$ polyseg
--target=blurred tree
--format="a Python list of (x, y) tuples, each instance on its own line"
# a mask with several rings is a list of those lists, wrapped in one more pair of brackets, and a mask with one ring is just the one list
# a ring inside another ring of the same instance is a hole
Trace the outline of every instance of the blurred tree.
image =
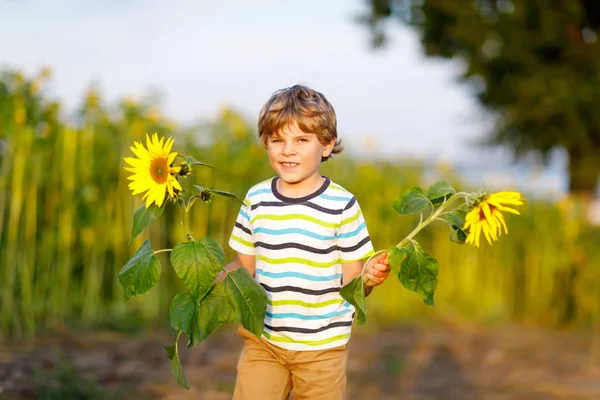
[(541, 154), (545, 161), (550, 150), (557, 147), (565, 148), (569, 155), (570, 192), (588, 199), (594, 195), (600, 172), (600, 44), (600, 0), (462, 0), (458, 1), (436, 0), (368, 0), (370, 10), (359, 19), (371, 27), (375, 48), (386, 44), (385, 21), (396, 20), (413, 27), (420, 33), (422, 46), (427, 56), (461, 59), (467, 65), (461, 79), (473, 85), (480, 103), (497, 117), (497, 123), (485, 141), (490, 145), (508, 145), (517, 157), (531, 151)]

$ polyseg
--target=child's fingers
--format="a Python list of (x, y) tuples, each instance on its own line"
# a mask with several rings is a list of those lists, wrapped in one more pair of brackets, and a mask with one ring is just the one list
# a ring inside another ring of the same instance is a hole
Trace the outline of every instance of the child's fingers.
[(388, 263), (388, 259), (387, 252), (384, 252), (375, 257), (375, 258), (373, 261), (376, 263)]
[(385, 280), (385, 277), (380, 277), (373, 274), (366, 274), (368, 281), (366, 285), (369, 286), (374, 286), (382, 284)]
[(389, 267), (384, 266), (380, 264), (380, 268), (375, 268), (377, 267), (372, 268), (367, 271), (367, 275), (381, 278), (385, 279), (386, 278), (389, 272)]
[(389, 271), (390, 269), (389, 265), (384, 264), (380, 263), (376, 263), (378, 264), (373, 264), (370, 269), (372, 270), (376, 270), (380, 271), (385, 272)]

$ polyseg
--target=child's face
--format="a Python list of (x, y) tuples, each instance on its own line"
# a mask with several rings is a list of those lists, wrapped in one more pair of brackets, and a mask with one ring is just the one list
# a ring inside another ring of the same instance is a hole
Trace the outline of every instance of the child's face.
[(287, 126), (277, 133), (270, 136), (267, 141), (267, 151), (270, 164), (283, 182), (290, 188), (299, 189), (315, 189), (313, 185), (320, 184), (320, 177), (319, 169), (322, 157), (326, 157), (330, 155), (335, 139), (330, 144), (324, 145), (320, 142), (316, 134), (303, 132), (295, 123)]

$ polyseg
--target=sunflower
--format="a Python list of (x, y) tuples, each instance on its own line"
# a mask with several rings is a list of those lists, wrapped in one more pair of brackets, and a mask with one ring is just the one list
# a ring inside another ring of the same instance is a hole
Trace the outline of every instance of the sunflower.
[(141, 142), (134, 142), (135, 147), (129, 147), (138, 158), (128, 157), (124, 159), (131, 167), (125, 167), (125, 170), (135, 173), (127, 178), (132, 181), (128, 186), (132, 191), (132, 195), (136, 195), (141, 193), (146, 192), (143, 197), (146, 201), (146, 209), (154, 202), (159, 207), (163, 205), (164, 200), (167, 195), (171, 198), (176, 198), (175, 190), (181, 191), (182, 188), (174, 175), (180, 171), (180, 167), (171, 165), (178, 153), (170, 151), (174, 141), (170, 138), (165, 141), (163, 136), (159, 141), (157, 133), (154, 133), (151, 140), (147, 133), (146, 138), (147, 150)]
[(499, 238), (502, 232), (502, 227), (507, 234), (507, 227), (502, 212), (507, 212), (520, 215), (518, 211), (505, 205), (514, 205), (518, 206), (523, 204), (523, 198), (521, 194), (517, 192), (502, 191), (497, 193), (481, 195), (475, 202), (471, 211), (466, 215), (463, 230), (468, 230), (469, 232), (465, 242), (479, 248), (479, 241), (482, 231), (490, 245)]

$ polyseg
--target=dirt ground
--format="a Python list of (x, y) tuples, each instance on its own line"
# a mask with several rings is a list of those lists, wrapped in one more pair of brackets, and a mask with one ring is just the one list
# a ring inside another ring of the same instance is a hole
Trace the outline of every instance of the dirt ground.
[[(516, 399), (530, 400), (547, 399), (600, 399), (600, 349), (594, 352), (594, 346), (600, 347), (600, 339), (578, 333), (549, 331), (519, 326), (485, 327), (450, 327), (398, 326), (373, 333), (361, 328), (356, 329), (349, 346), (348, 383), (348, 399), (410, 399), (414, 400), (437, 399), (488, 399), (493, 400)], [(183, 366), (192, 389), (187, 391), (178, 387), (172, 375), (162, 346), (170, 344), (175, 335), (160, 334), (128, 335), (107, 332), (87, 333), (64, 331), (41, 337), (34, 343), (11, 342), (0, 345), (0, 399), (26, 400), (39, 398), (44, 385), (58, 385), (59, 378), (41, 379), (63, 365), (71, 366), (72, 380), (98, 383), (104, 394), (100, 398), (182, 400), (211, 400), (230, 399), (236, 375), (236, 364), (242, 343), (233, 326), (220, 330), (205, 342), (189, 350), (182, 349)], [(73, 399), (99, 398), (72, 394)]]

